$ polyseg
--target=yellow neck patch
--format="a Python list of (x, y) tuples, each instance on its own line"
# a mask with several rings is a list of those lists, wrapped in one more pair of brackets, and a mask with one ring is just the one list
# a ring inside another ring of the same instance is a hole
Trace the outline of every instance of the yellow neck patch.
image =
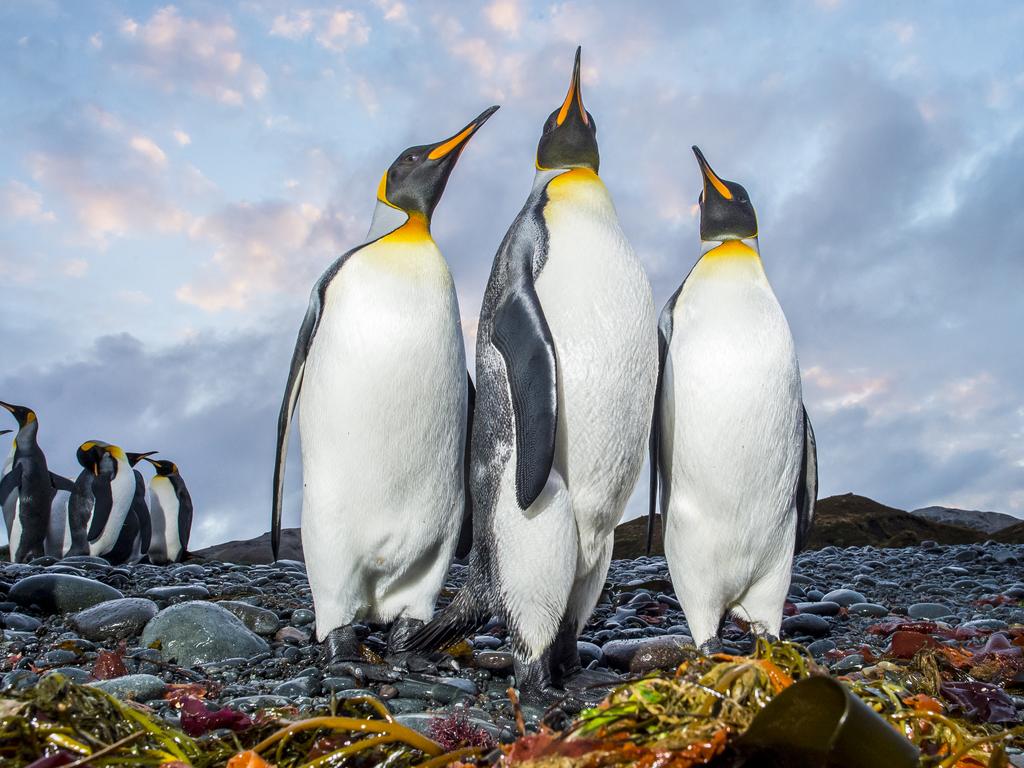
[(743, 259), (748, 258), (759, 259), (759, 253), (754, 249), (739, 240), (728, 240), (704, 254), (704, 259)]
[(404, 224), (382, 238), (380, 242), (397, 243), (414, 243), (418, 244), (432, 240), (429, 224), (423, 214), (415, 212), (410, 214), (408, 219)]
[(558, 197), (562, 195), (571, 193), (572, 189), (582, 184), (598, 184), (603, 185), (598, 175), (592, 170), (588, 168), (574, 168), (551, 179), (547, 187), (549, 197)]

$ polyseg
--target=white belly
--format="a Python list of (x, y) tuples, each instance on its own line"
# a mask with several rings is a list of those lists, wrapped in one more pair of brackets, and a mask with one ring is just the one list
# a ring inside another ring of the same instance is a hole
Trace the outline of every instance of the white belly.
[(171, 481), (165, 477), (157, 475), (150, 480), (150, 497), (151, 541), (148, 553), (151, 562), (158, 564), (176, 561), (181, 551), (181, 544), (178, 533), (178, 500)]
[(549, 232), (549, 255), (535, 285), (555, 343), (558, 372), (559, 415), (555, 462), (568, 487), (580, 536), (580, 558), (585, 561), (602, 551), (600, 545), (613, 532), (641, 470), (649, 430), (657, 372), (656, 322), (650, 285), (641, 265), (620, 228), (612, 202), (599, 178), (586, 172), (574, 171), (550, 182), (545, 217)]
[(466, 420), (467, 376), (457, 300), (448, 267), (432, 241), (388, 245), (386, 241), (366, 247), (350, 258), (328, 289), (320, 323), (307, 359), (298, 405), (304, 481), (302, 528), (303, 545), (321, 640), (330, 629), (363, 617), (386, 621), (401, 614), (428, 619), (452, 554), (463, 508), (463, 458)]
[(105, 526), (100, 536), (96, 541), (89, 544), (91, 556), (100, 556), (109, 552), (114, 546), (119, 536), (134, 496), (135, 484), (134, 473), (122, 451), (116, 458), (118, 463), (118, 471), (111, 483), (112, 507)]
[(705, 259), (693, 271), (677, 301), (663, 384), (661, 419), (663, 442), (661, 467), (667, 472), (665, 522), (666, 549), (674, 579), (695, 584), (719, 583), (717, 589), (729, 599), (738, 599), (749, 585), (791, 559), (795, 526), (794, 497), (802, 456), (802, 403), (798, 363), (789, 326), (756, 257)]
[(61, 559), (71, 547), (71, 536), (68, 515), (68, 505), (71, 495), (69, 491), (56, 490), (51, 506), (50, 519), (44, 548), (45, 554)]

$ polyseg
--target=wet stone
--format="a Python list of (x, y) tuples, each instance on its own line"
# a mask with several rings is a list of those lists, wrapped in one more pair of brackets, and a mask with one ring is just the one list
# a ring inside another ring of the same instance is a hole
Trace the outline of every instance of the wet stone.
[(847, 609), (849, 614), (855, 616), (876, 617), (883, 617), (889, 614), (888, 609), (884, 606), (872, 603), (863, 602), (865, 603), (852, 603)]
[(250, 657), (270, 650), (267, 642), (245, 627), (240, 620), (228, 611), (212, 603), (196, 601), (177, 604), (161, 611), (147, 625), (142, 635), (141, 644), (148, 647), (158, 642), (163, 661), (174, 659), (182, 666), (189, 666), (241, 656)]
[(830, 601), (822, 601), (818, 602), (799, 602), (795, 604), (797, 609), (800, 614), (809, 614), (821, 616), (836, 616), (840, 613), (841, 606), (837, 603)]
[(59, 675), (66, 678), (72, 682), (79, 684), (85, 684), (91, 680), (91, 675), (87, 670), (76, 667), (60, 667), (50, 670), (41, 677), (42, 680), (52, 675)]
[(692, 646), (693, 642), (689, 636), (663, 636), (641, 646), (633, 656), (629, 664), (629, 671), (634, 674), (645, 674), (654, 670), (671, 670), (676, 668), (685, 661), (687, 657), (686, 646)]
[(13, 630), (25, 632), (33, 632), (41, 626), (41, 622), (37, 619), (20, 613), (13, 612), (0, 616), (0, 627)]
[(205, 585), (197, 584), (184, 584), (150, 588), (143, 592), (145, 596), (161, 604), (174, 604), (192, 600), (204, 599), (210, 597), (210, 593)]
[(275, 612), (239, 601), (220, 601), (215, 603), (230, 612), (242, 621), (247, 628), (260, 635), (272, 635), (279, 629), (281, 621)]
[(866, 597), (859, 592), (848, 589), (838, 589), (827, 593), (822, 596), (821, 600), (836, 603), (842, 607), (846, 607), (854, 603), (860, 603), (867, 602)]
[(953, 611), (949, 606), (939, 603), (929, 603), (924, 602), (911, 604), (907, 610), (907, 615), (911, 618), (919, 620), (931, 620), (941, 618), (949, 615)]
[(513, 658), (511, 652), (499, 651), (482, 651), (474, 653), (474, 664), (479, 667), (493, 671), (502, 671), (511, 670), (513, 666)]
[(99, 641), (110, 639), (123, 639), (137, 636), (145, 626), (158, 612), (158, 607), (153, 601), (145, 598), (124, 598), (116, 600), (110, 600), (77, 613), (70, 617), (69, 624), (84, 637), (90, 640)]
[(272, 691), (273, 695), (290, 696), (314, 696), (318, 694), (320, 689), (320, 683), (317, 679), (306, 676), (299, 676), (286, 681), (274, 687)]
[(830, 630), (830, 623), (824, 618), (811, 614), (800, 614), (784, 618), (781, 626), (783, 634), (790, 637), (804, 635), (819, 637), (826, 635)]
[(166, 690), (166, 683), (158, 677), (150, 674), (133, 674), (107, 680), (91, 683), (92, 686), (111, 694), (121, 699), (129, 699), (139, 701), (147, 701), (161, 698)]
[(82, 610), (105, 601), (123, 598), (123, 594), (117, 590), (93, 579), (64, 574), (40, 574), (27, 577), (16, 582), (9, 592), (9, 597), (23, 607), (37, 606), (47, 613), (68, 613)]

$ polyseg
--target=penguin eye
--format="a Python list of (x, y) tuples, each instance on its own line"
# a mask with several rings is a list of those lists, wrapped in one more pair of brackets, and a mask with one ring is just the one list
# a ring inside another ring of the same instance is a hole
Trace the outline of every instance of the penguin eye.
[(409, 163), (415, 162), (419, 157), (415, 154), (409, 154), (404, 157), (402, 161)]

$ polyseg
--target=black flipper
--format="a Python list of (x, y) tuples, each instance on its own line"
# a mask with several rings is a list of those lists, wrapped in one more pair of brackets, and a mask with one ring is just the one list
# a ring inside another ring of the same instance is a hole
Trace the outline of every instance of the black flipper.
[(321, 307), (320, 283), (313, 288), (307, 311), (298, 333), (278, 421), (277, 444), (274, 477), (271, 539), (273, 556), (276, 561), (279, 555), (282, 501), (288, 443), (293, 412), (300, 392), (305, 363), (318, 321)]
[(469, 554), (473, 541), (473, 509), (470, 488), (470, 476), (471, 442), (476, 395), (475, 388), (472, 378), (467, 371), (468, 392), (467, 403), (467, 418), (464, 460), (464, 512), (458, 541), (454, 557), (464, 558)]
[(15, 464), (12, 468), (0, 481), (0, 503), (8, 497), (11, 493), (20, 488), (22, 469), (21, 464)]
[(438, 613), (425, 625), (394, 650), (398, 652), (409, 652), (424, 653), (443, 650), (464, 639), (472, 632), (483, 626), (490, 617), (490, 613), (474, 595), (472, 588), (468, 586), (460, 590), (450, 604)]
[(495, 314), (493, 342), (505, 360), (510, 388), (515, 422), (517, 455), (516, 470), (516, 494), (519, 507), (525, 511), (538, 498), (546, 483), (553, 463), (557, 420), (557, 380), (555, 350), (552, 337), (531, 279), (508, 295)]
[[(72, 492), (74, 489), (74, 482), (70, 479), (51, 472), (50, 474), (51, 483), (55, 490), (62, 490)], [(1, 489), (0, 491), (0, 498), (4, 498)]]
[(816, 502), (818, 482), (817, 471), (816, 443), (813, 429), (805, 407), (803, 411), (804, 421), (804, 440), (803, 463), (797, 486), (796, 507), (798, 515), (795, 548), (795, 553), (799, 553), (806, 546), (813, 523), (814, 507)]
[(181, 550), (179, 554), (179, 561), (184, 560), (187, 554), (193, 517), (193, 504), (189, 493), (182, 479), (178, 476), (171, 479), (178, 499), (178, 526), (179, 540), (181, 544)]
[(94, 476), (92, 484), (92, 490), (94, 501), (91, 520), (88, 532), (88, 539), (90, 543), (99, 539), (106, 525), (112, 509), (112, 493), (110, 480)]
[(649, 497), (649, 511), (646, 538), (646, 556), (651, 555), (656, 520), (659, 482), (661, 425), (660, 410), (662, 394), (662, 381), (668, 346), (668, 342), (659, 326), (658, 333), (659, 361), (656, 388), (649, 441), (649, 456), (650, 474)]

